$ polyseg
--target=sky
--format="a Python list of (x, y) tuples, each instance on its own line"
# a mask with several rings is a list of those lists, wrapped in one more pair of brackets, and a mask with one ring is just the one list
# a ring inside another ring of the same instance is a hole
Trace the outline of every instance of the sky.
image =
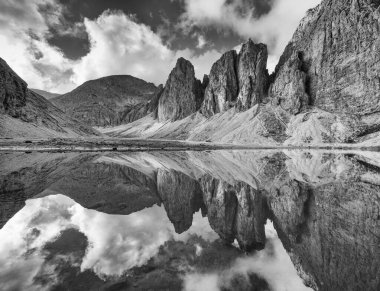
[(237, 48), (250, 37), (256, 43), (267, 43), (269, 52), (268, 69), (272, 71), (284, 49), (307, 10), (316, 6), (322, 0), (0, 0), (0, 56), (28, 83), (29, 87), (57, 93), (66, 93), (88, 80), (94, 79), (110, 75), (127, 74), (158, 84), (164, 84), (168, 75), (180, 56), (192, 61), (199, 79), (209, 72), (213, 63), (226, 51)]

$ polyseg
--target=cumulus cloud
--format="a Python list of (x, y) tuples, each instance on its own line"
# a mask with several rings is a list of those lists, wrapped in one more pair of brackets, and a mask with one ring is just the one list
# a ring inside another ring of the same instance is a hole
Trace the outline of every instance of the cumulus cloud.
[[(30, 86), (49, 90), (54, 89), (58, 91), (64, 91), (74, 86), (68, 78), (62, 78), (62, 76), (69, 76), (71, 73), (73, 62), (65, 58), (62, 52), (57, 48), (49, 45), (46, 39), (49, 34), (49, 25), (60, 25), (61, 6), (56, 3), (55, 0), (38, 0), (34, 1), (20, 0), (15, 1), (0, 1), (0, 41), (0, 57), (6, 60), (11, 67), (23, 78), (27, 81)], [(48, 6), (55, 13), (45, 13)]]
[(111, 215), (84, 208), (71, 199), (63, 195), (54, 195), (42, 198), (27, 200), (26, 206), (10, 219), (0, 231), (0, 275), (0, 290), (50, 290), (49, 286), (40, 286), (34, 280), (43, 266), (45, 259), (44, 246), (58, 237), (62, 231), (73, 228), (84, 234), (89, 242), (81, 264), (81, 270), (91, 270), (101, 278), (121, 275), (131, 268), (137, 266), (141, 266), (158, 253), (160, 247), (167, 241), (172, 239), (186, 242), (192, 235), (196, 234), (206, 240), (211, 242), (218, 238), (209, 225), (208, 220), (199, 213), (195, 214), (193, 225), (188, 232), (181, 234), (176, 234), (173, 226), (169, 220), (164, 208), (156, 206), (128, 215)]
[[(0, 43), (0, 57), (6, 60), (13, 69), (32, 87), (60, 93), (68, 92), (87, 80), (115, 74), (129, 74), (157, 84), (164, 83), (179, 57), (189, 59), (194, 65), (197, 77), (201, 79), (204, 74), (208, 74), (212, 65), (223, 53), (214, 49), (206, 50), (200, 55), (190, 48), (179, 50), (172, 49), (169, 42), (163, 42), (161, 32), (154, 32), (149, 26), (137, 22), (134, 17), (119, 11), (105, 11), (96, 19), (84, 19), (83, 22), (70, 23), (65, 20), (65, 7), (56, 0), (16, 0), (18, 1), (0, 1)], [(257, 14), (249, 1), (239, 0), (184, 0), (185, 12), (181, 17), (180, 27), (185, 31), (191, 26), (217, 28), (222, 36), (227, 31), (232, 31), (242, 37), (246, 38), (250, 37), (257, 41), (268, 43), (270, 54), (268, 64), (269, 68), (273, 69), (286, 44), (306, 10), (316, 5), (321, 0), (293, 0), (291, 4), (285, 0), (274, 0), (269, 13)], [(90, 47), (88, 54), (77, 60), (70, 59), (58, 48), (48, 43), (52, 28), (59, 35), (69, 35), (81, 38), (84, 34), (89, 37)], [(206, 41), (203, 35), (197, 35), (197, 49), (206, 48)]]
[(267, 240), (265, 249), (250, 256), (238, 258), (230, 268), (217, 273), (198, 273), (196, 272), (187, 274), (184, 278), (184, 290), (188, 291), (199, 290), (209, 290), (216, 291), (226, 289), (230, 290), (234, 288), (233, 283), (233, 279), (240, 275), (247, 279), (250, 274), (256, 274), (267, 282), (271, 290), (278, 291), (284, 290), (305, 291), (312, 291), (312, 289), (305, 286), (298, 274), (290, 258), (279, 239), (272, 223), (268, 220), (265, 229)]
[(190, 60), (193, 64), (198, 78), (202, 78), (204, 74), (208, 73), (213, 62), (219, 58), (221, 54), (215, 50), (208, 51), (201, 55), (197, 55), (190, 49), (174, 51), (162, 42), (160, 36), (153, 32), (150, 27), (143, 24), (137, 24), (133, 18), (119, 11), (106, 11), (95, 20), (85, 19), (84, 23), (90, 39), (91, 45), (89, 54), (83, 57), (80, 61), (74, 68), (74, 78), (75, 83), (79, 84), (87, 80), (113, 74), (129, 74), (157, 84), (164, 83), (179, 57), (183, 57)]
[[(307, 10), (317, 5), (322, 0), (292, 0), (291, 3), (287, 0), (275, 0), (269, 13), (263, 15), (259, 17), (255, 17), (255, 9), (248, 6), (247, 2), (239, 0), (228, 1), (226, 0), (210, 0), (206, 1), (200, 0), (185, 0), (185, 7), (186, 11), (182, 17), (182, 26), (184, 29), (195, 25), (203, 27), (212, 26), (222, 29), (229, 29), (244, 38), (251, 38), (258, 42), (262, 42), (268, 45), (269, 52), (271, 56), (268, 66), (272, 70), (297, 27), (299, 22), (305, 14)], [(244, 11), (243, 15), (240, 11)]]
[[(4, 58), (9, 64), (31, 87), (62, 93), (69, 91), (88, 80), (116, 74), (129, 74), (157, 84), (164, 83), (179, 57), (184, 57), (190, 60), (195, 65), (196, 73), (199, 78), (208, 73), (213, 62), (220, 56), (220, 52), (213, 50), (208, 51), (202, 55), (195, 55), (194, 51), (188, 49), (177, 51), (171, 50), (149, 26), (136, 22), (135, 18), (118, 11), (104, 11), (96, 20), (84, 19), (83, 25), (75, 24), (70, 27), (59, 16), (63, 8), (52, 0), (46, 0), (28, 1), (24, 0), (16, 3), (6, 2), (0, 4), (0, 17), (0, 42), (6, 44), (0, 47), (0, 57)], [(59, 27), (58, 23), (62, 24), (61, 34), (68, 34), (77, 35), (84, 30), (90, 39), (90, 50), (88, 54), (75, 61), (69, 59), (56, 47), (50, 45), (47, 40), (50, 26)], [(41, 7), (56, 7), (56, 13), (47, 17), (42, 16)], [(21, 23), (15, 21), (20, 13)]]

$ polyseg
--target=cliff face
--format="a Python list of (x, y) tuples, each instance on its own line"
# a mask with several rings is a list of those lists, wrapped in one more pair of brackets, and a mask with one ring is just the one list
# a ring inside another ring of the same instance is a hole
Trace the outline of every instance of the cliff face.
[[(131, 121), (143, 114), (145, 115), (149, 113), (147, 110), (141, 108), (147, 105), (156, 93), (157, 89), (155, 85), (134, 77), (126, 75), (120, 75), (118, 76), (110, 76), (86, 82), (72, 91), (68, 93), (51, 99), (52, 102), (70, 116), (90, 126), (108, 126), (117, 125)], [(128, 114), (131, 112), (135, 112), (135, 114)]]
[(15, 137), (30, 138), (63, 137), (71, 137), (84, 135), (98, 135), (96, 131), (72, 119), (63, 112), (41, 96), (27, 88), (27, 84), (9, 67), (5, 61), (0, 58), (0, 136), (11, 138)]
[(232, 107), (235, 107), (242, 111), (246, 110), (261, 102), (266, 94), (266, 89), (268, 82), (268, 76), (266, 68), (268, 55), (266, 46), (262, 44), (255, 44), (250, 39), (247, 43), (243, 44), (242, 49), (238, 55), (235, 51), (231, 51), (224, 54), (212, 67), (209, 78), (209, 82), (205, 92), (205, 98), (201, 111), (205, 116), (209, 116), (226, 111)]
[(198, 110), (203, 100), (203, 90), (201, 82), (195, 78), (194, 66), (188, 61), (182, 58), (179, 58), (174, 69), (171, 72), (167, 81), (163, 92), (159, 99), (158, 106), (158, 119), (160, 122), (169, 121), (175, 121), (186, 117)]
[[(380, 27), (380, 18), (379, 1), (353, 0), (340, 0), (336, 1), (324, 0), (319, 6), (309, 11), (307, 16), (303, 20), (286, 49), (276, 70), (276, 86), (289, 84), (288, 75), (281, 72), (292, 68), (288, 61), (297, 53), (301, 55), (301, 69), (307, 76), (305, 92), (310, 96), (310, 104), (329, 112), (338, 113), (352, 113), (360, 115), (369, 114), (379, 111), (380, 105), (379, 99), (380, 95), (380, 43), (379, 39)], [(291, 94), (286, 94), (292, 99)]]
[(27, 85), (7, 64), (4, 60), (0, 59), (0, 113), (4, 113), (8, 114), (13, 117), (20, 117), (22, 107), (26, 105), (27, 93)]

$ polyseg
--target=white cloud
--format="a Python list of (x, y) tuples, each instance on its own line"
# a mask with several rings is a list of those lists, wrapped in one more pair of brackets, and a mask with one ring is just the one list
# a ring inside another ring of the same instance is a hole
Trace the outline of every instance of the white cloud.
[(114, 74), (130, 74), (140, 78), (158, 83), (163, 82), (163, 76), (167, 76), (169, 69), (168, 65), (172, 62), (173, 52), (164, 45), (161, 40), (148, 26), (134, 22), (132, 18), (120, 12), (116, 12), (106, 11), (95, 20), (85, 19), (84, 23), (91, 42), (90, 53), (80, 60), (79, 64), (74, 67), (74, 77), (75, 83), (80, 84), (87, 80)]
[[(0, 1), (0, 42), (0, 57), (4, 59), (30, 86), (44, 89), (60, 91), (65, 91), (74, 86), (68, 78), (64, 79), (60, 77), (70, 75), (70, 71), (74, 63), (64, 57), (62, 52), (55, 47), (49, 45), (46, 40), (48, 33), (48, 23), (59, 23), (59, 16), (60, 6), (56, 4), (54, 0), (39, 0), (33, 1), (20, 0), (16, 1)], [(38, 8), (42, 5), (51, 5), (57, 13), (49, 14), (48, 18), (43, 16)]]
[(164, 83), (179, 57), (183, 57), (189, 60), (193, 63), (198, 78), (202, 78), (204, 74), (208, 74), (210, 70), (212, 63), (219, 58), (221, 54), (215, 50), (208, 51), (202, 55), (196, 56), (192, 50), (188, 49), (177, 51), (173, 51), (164, 44), (159, 36), (152, 31), (148, 26), (136, 23), (133, 18), (121, 12), (116, 12), (106, 11), (95, 20), (85, 19), (85, 26), (91, 42), (91, 48), (89, 54), (82, 58), (78, 64), (74, 67), (74, 79), (75, 83), (79, 84), (87, 80), (101, 77), (113, 74), (129, 74), (157, 84)]
[[(83, 233), (89, 242), (81, 266), (82, 271), (90, 269), (101, 278), (107, 276), (120, 276), (132, 267), (141, 266), (158, 253), (160, 246), (170, 239), (179, 240), (185, 242), (195, 234), (210, 242), (219, 238), (209, 225), (207, 218), (198, 213), (194, 214), (194, 223), (186, 233), (176, 234), (174, 227), (168, 218), (164, 207), (154, 206), (129, 215), (111, 215), (84, 208), (71, 199), (63, 195), (50, 196), (26, 201), (26, 206), (10, 219), (0, 231), (0, 275), (0, 290), (44, 290), (39, 286), (35, 286), (34, 278), (41, 268), (45, 258), (43, 248), (47, 243), (55, 240), (63, 230), (74, 228)], [(32, 236), (33, 230), (37, 230), (38, 235)], [(19, 280), (22, 276), (23, 280)]]
[(290, 258), (279, 239), (272, 223), (268, 221), (265, 227), (266, 235), (267, 239), (265, 249), (261, 251), (245, 257), (238, 258), (230, 268), (216, 273), (199, 273), (195, 272), (186, 274), (184, 278), (184, 290), (188, 291), (199, 290), (210, 290), (215, 291), (220, 290), (224, 287), (229, 290), (234, 288), (232, 285), (233, 279), (237, 276), (243, 276), (247, 278), (251, 274), (256, 274), (267, 282), (270, 290), (279, 291), (283, 290), (306, 291), (312, 291), (312, 289), (305, 286), (298, 274)]
[(197, 38), (198, 43), (197, 44), (197, 48), (204, 48), (204, 47), (207, 43), (207, 42), (204, 36), (202, 35), (198, 35)]
[[(0, 6), (0, 43), (0, 56), (32, 87), (62, 93), (69, 91), (87, 80), (115, 74), (129, 74), (157, 84), (165, 82), (178, 57), (189, 59), (194, 65), (197, 77), (201, 79), (204, 74), (208, 74), (212, 65), (220, 56), (221, 52), (211, 49), (198, 56), (190, 49), (175, 51), (163, 42), (159, 34), (152, 31), (148, 26), (136, 22), (134, 18), (117, 11), (106, 11), (96, 19), (85, 19), (83, 23), (77, 23), (69, 27), (60, 16), (64, 8), (54, 0), (17, 1), (1, 1)], [(218, 28), (233, 30), (245, 39), (249, 37), (268, 44), (270, 54), (268, 64), (269, 69), (273, 70), (278, 59), (306, 10), (316, 5), (321, 0), (294, 0), (290, 2), (285, 0), (276, 0), (270, 13), (256, 20), (251, 17), (253, 11), (249, 10), (242, 16), (237, 13), (235, 8), (245, 2), (240, 0), (231, 1), (226, 5), (226, 0), (185, 0), (186, 12), (183, 16), (182, 26), (196, 25), (201, 26), (214, 26)], [(80, 34), (86, 30), (90, 40), (90, 50), (87, 55), (76, 61), (68, 59), (58, 48), (48, 44), (49, 26), (61, 23), (62, 29), (61, 34)], [(54, 13), (47, 16), (41, 15), (40, 5), (52, 5)], [(200, 34), (197, 39), (199, 49), (206, 45), (204, 37)]]
[[(49, 34), (48, 29), (48, 24), (59, 22), (59, 14), (54, 18), (44, 19), (38, 9), (38, 5), (48, 1), (52, 5), (57, 5), (57, 11), (63, 10), (52, 0), (39, 0), (35, 2), (27, 1), (18, 8), (26, 15), (19, 24), (15, 22), (15, 16), (13, 4), (5, 5), (0, 3), (0, 10), (9, 11), (13, 13), (0, 12), (0, 23), (5, 25), (0, 27), (0, 42), (7, 45), (0, 46), (0, 57), (6, 60), (11, 67), (28, 83), (29, 87), (42, 89), (55, 92), (64, 93), (73, 89), (77, 86), (88, 80), (116, 74), (128, 74), (157, 84), (164, 83), (179, 57), (184, 57), (193, 63), (198, 77), (202, 78), (204, 74), (208, 74), (213, 62), (220, 57), (220, 53), (215, 50), (209, 51), (197, 57), (192, 50), (187, 49), (176, 52), (163, 43), (159, 35), (155, 33), (147, 25), (136, 23), (134, 18), (119, 11), (106, 11), (94, 20), (84, 19), (83, 28), (87, 33), (90, 40), (90, 52), (80, 59), (75, 61), (66, 58), (61, 50), (48, 44), (46, 39)], [(80, 24), (76, 24), (61, 33), (65, 34), (69, 33), (78, 34), (77, 28)], [(28, 13), (21, 9), (27, 9)], [(33, 36), (29, 33), (33, 31)]]
[(182, 26), (185, 27), (196, 25), (204, 27), (208, 26), (212, 26), (223, 29), (230, 29), (242, 37), (247, 38), (252, 38), (258, 42), (262, 42), (268, 45), (269, 52), (271, 57), (268, 66), (270, 70), (274, 70), (274, 65), (282, 53), (286, 45), (290, 40), (300, 21), (305, 14), (307, 10), (317, 5), (322, 0), (275, 0), (271, 11), (267, 14), (259, 18), (252, 17), (254, 11), (246, 6), (244, 15), (239, 14), (237, 11), (245, 3), (240, 0), (229, 1), (227, 5), (227, 0), (210, 0), (206, 1), (200, 0), (185, 0), (186, 13), (182, 16), (183, 20)]

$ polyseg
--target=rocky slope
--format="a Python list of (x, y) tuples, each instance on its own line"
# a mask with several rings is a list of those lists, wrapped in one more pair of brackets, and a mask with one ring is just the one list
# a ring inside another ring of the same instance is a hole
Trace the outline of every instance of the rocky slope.
[[(299, 146), (347, 143), (360, 143), (373, 144), (378, 139), (380, 127), (380, 76), (380, 44), (379, 40), (380, 14), (379, 1), (366, 1), (362, 0), (338, 1), (324, 0), (317, 7), (308, 11), (281, 57), (274, 74), (269, 77), (266, 69), (267, 49), (264, 44), (255, 44), (250, 40), (243, 45), (240, 52), (231, 51), (224, 54), (212, 67), (208, 80), (200, 110), (196, 112), (196, 106), (182, 107), (181, 103), (172, 102), (166, 110), (180, 112), (184, 109), (186, 114), (170, 120), (158, 119), (151, 115), (129, 125), (104, 131), (114, 136), (181, 139), (264, 145), (282, 144)], [(171, 77), (171, 87), (181, 87), (181, 82)]]
[(91, 135), (99, 135), (96, 131), (70, 118), (47, 100), (41, 96), (28, 89), (27, 84), (9, 67), (5, 61), (0, 58), (0, 136), (3, 138), (12, 138), (16, 137), (29, 138), (66, 137), (73, 137)]
[(134, 77), (127, 75), (120, 75), (116, 76), (110, 76), (86, 82), (69, 93), (51, 99), (54, 104), (70, 116), (77, 119), (90, 126), (105, 126), (116, 125), (134, 120), (151, 112), (149, 104), (150, 100), (155, 96), (157, 89), (155, 85)]
[(42, 96), (46, 99), (48, 100), (59, 96), (62, 94), (53, 93), (42, 90), (31, 88), (30, 90)]

